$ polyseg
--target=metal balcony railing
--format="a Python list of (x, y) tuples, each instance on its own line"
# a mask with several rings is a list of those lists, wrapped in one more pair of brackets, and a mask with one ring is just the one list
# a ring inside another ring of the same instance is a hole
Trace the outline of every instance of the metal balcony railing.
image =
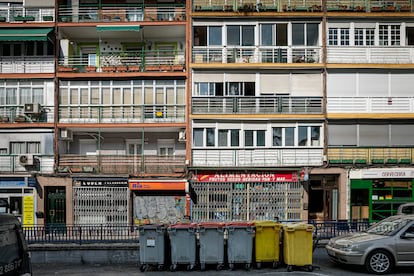
[(328, 160), (329, 164), (334, 165), (336, 164), (341, 165), (345, 164), (358, 165), (358, 164), (363, 165), (387, 164), (391, 165), (400, 164), (413, 164), (413, 148), (398, 147), (378, 147), (374, 148), (360, 147), (336, 147), (328, 146)]
[(52, 56), (0, 56), (0, 72), (3, 73), (54, 73), (55, 68), (54, 57)]
[(71, 154), (61, 154), (59, 157), (59, 171), (66, 172), (79, 173), (83, 172), (94, 173), (121, 174), (133, 174), (135, 175), (140, 173), (161, 174), (184, 172), (186, 155), (165, 156), (147, 155), (130, 155), (120, 154), (116, 155), (110, 154), (83, 155)]
[(181, 21), (186, 20), (185, 4), (174, 3), (164, 4), (156, 4), (158, 5), (142, 3), (138, 4), (125, 4), (109, 5), (105, 4), (101, 5), (81, 5), (80, 7), (68, 6), (59, 6), (59, 22), (128, 22), (153, 21)]
[(55, 11), (53, 7), (47, 8), (26, 8), (17, 6), (13, 6), (9, 9), (0, 9), (0, 22), (54, 22), (54, 15)]
[(59, 110), (59, 123), (118, 123), (125, 122), (123, 123), (144, 122), (185, 122), (185, 105), (179, 105), (175, 104), (171, 105), (118, 105), (114, 104), (102, 105), (60, 105)]
[(173, 53), (169, 52), (151, 50), (153, 51), (132, 52), (114, 53), (112, 54), (104, 53), (92, 61), (87, 57), (80, 56), (62, 57), (59, 60), (59, 71), (62, 72), (135, 72), (158, 71), (166, 72), (177, 71), (183, 71), (185, 67), (185, 51), (177, 51)]
[(4, 105), (0, 107), (0, 123), (13, 123), (36, 122), (41, 122), (54, 123), (54, 106), (47, 106), (41, 105), (41, 112), (36, 114), (25, 113), (24, 105)]
[(322, 114), (322, 97), (240, 97), (229, 96), (227, 97), (192, 97), (192, 114), (209, 114), (213, 113), (222, 114), (280, 114)]
[(13, 154), (7, 154), (3, 155), (0, 155), (0, 173), (27, 173), (28, 171), (42, 173), (53, 173), (54, 169), (54, 155), (34, 154), (33, 153), (33, 157), (30, 162), (23, 164), (20, 159), (21, 155)]
[(193, 49), (192, 63), (321, 63), (321, 47), (309, 47), (305, 46), (301, 47), (296, 46), (292, 47), (288, 46), (268, 46), (248, 47), (244, 46), (236, 47), (218, 47), (196, 46)]

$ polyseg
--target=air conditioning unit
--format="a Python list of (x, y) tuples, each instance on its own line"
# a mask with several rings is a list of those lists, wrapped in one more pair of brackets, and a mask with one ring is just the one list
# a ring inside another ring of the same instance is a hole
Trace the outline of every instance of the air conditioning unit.
[(39, 103), (26, 103), (24, 106), (24, 113), (27, 114), (37, 114), (41, 113), (41, 107)]
[(61, 129), (60, 132), (60, 136), (62, 140), (68, 140), (72, 141), (73, 139), (73, 134), (71, 130), (65, 129)]
[(34, 163), (34, 156), (31, 154), (27, 154), (23, 155), (20, 155), (19, 158), (19, 163), (24, 166), (26, 166), (33, 165)]
[(178, 141), (181, 142), (185, 142), (186, 140), (186, 134), (185, 130), (183, 130), (179, 132), (179, 134)]

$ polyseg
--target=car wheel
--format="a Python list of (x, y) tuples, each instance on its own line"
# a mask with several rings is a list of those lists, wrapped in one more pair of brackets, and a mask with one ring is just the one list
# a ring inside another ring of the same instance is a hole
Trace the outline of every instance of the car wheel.
[(392, 257), (391, 254), (386, 251), (382, 250), (375, 250), (369, 254), (366, 260), (365, 265), (366, 268), (369, 273), (378, 274), (378, 275), (385, 274), (389, 273), (392, 269), (394, 265), (394, 262)]

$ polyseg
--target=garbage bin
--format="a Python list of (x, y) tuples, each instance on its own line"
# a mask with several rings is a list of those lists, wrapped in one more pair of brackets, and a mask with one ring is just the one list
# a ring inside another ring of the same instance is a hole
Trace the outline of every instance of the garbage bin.
[(236, 264), (243, 264), (246, 270), (250, 269), (252, 261), (253, 249), (254, 227), (253, 222), (228, 222), (225, 226), (227, 233), (227, 253), (229, 268), (233, 270)]
[(166, 226), (162, 224), (148, 224), (146, 225), (142, 225), (139, 227), (139, 231), (140, 269), (142, 272), (146, 271), (149, 266), (156, 266), (158, 270), (163, 270), (167, 257), (165, 253), (167, 250), (167, 235)]
[(280, 247), (280, 241), (281, 223), (273, 221), (254, 221), (255, 231), (255, 259), (257, 268), (261, 268), (263, 262), (272, 262), (273, 269), (279, 265)]
[(224, 266), (224, 228), (225, 224), (218, 222), (204, 222), (198, 224), (199, 244), (200, 242), (199, 249), (200, 269), (205, 270), (207, 264), (215, 264), (217, 270), (221, 270)]
[(293, 266), (299, 266), (307, 268), (309, 272), (313, 271), (312, 261), (313, 247), (313, 234), (314, 226), (310, 224), (298, 223), (292, 223), (283, 225), (283, 229), (282, 233), (283, 237), (283, 251), (284, 261), (287, 266), (287, 269), (289, 272), (293, 270)]
[(177, 223), (172, 225), (167, 228), (168, 234), (170, 241), (170, 245), (171, 263), (170, 270), (175, 271), (179, 265), (187, 264), (187, 270), (191, 270), (195, 267), (196, 263), (196, 241), (197, 237), (196, 236), (197, 224), (193, 223)]

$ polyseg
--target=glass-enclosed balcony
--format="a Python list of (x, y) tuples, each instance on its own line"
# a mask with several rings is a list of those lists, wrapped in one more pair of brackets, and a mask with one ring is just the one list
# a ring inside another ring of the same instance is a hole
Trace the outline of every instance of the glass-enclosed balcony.
[(80, 173), (84, 172), (93, 173), (116, 174), (128, 174), (135, 175), (144, 173), (153, 174), (164, 174), (183, 173), (185, 166), (185, 155), (165, 156), (147, 155), (106, 154), (89, 155), (67, 154), (61, 154), (59, 157), (59, 172), (65, 172)]
[(146, 123), (157, 122), (162, 123), (181, 122), (185, 122), (185, 105), (123, 105), (109, 104), (107, 105), (78, 105), (74, 106), (70, 105), (60, 105), (59, 110), (59, 122), (62, 123)]
[(402, 113), (414, 113), (414, 97), (331, 97), (327, 96), (327, 110), (328, 118), (330, 113), (347, 113), (351, 114), (360, 113), (379, 113), (383, 114)]
[(298, 46), (293, 47), (283, 46), (285, 47), (276, 46), (240, 47), (216, 47), (194, 46), (192, 59), (193, 63), (321, 63), (321, 47), (311, 47), (307, 46), (297, 47)]
[(320, 148), (306, 148), (300, 149), (288, 148), (284, 149), (268, 148), (257, 148), (253, 149), (193, 149), (192, 154), (193, 166), (210, 167), (273, 167), (296, 166), (319, 166), (323, 164), (323, 150)]
[(55, 68), (54, 57), (52, 56), (0, 56), (0, 73), (54, 73)]
[[(263, 0), (259, 1), (253, 0), (242, 0), (238, 1), (226, 0), (218, 0), (214, 1), (210, 0), (193, 0), (193, 11), (198, 12), (274, 12), (323, 12), (323, 1), (319, 0)], [(372, 0), (326, 0), (326, 8), (327, 12), (413, 12), (413, 7), (412, 2), (408, 0), (382, 1)]]
[(181, 1), (173, 1), (161, 4), (154, 4), (154, 2), (147, 1), (143, 1), (140, 3), (135, 3), (123, 4), (119, 3), (113, 4), (80, 4), (79, 6), (69, 5), (60, 5), (58, 18), (60, 22), (129, 22), (152, 21), (182, 21), (186, 20), (186, 15), (185, 4)]
[(192, 114), (212, 114), (210, 113), (219, 114), (322, 114), (322, 97), (233, 97), (227, 96), (229, 97), (192, 97)]
[(327, 46), (327, 63), (339, 63), (352, 64), (359, 63), (392, 64), (410, 64), (414, 63), (414, 49), (411, 45), (410, 47), (404, 46), (335, 46)]
[(334, 165), (385, 165), (389, 165), (404, 164), (408, 165), (413, 164), (413, 148), (407, 147), (333, 147), (329, 146), (328, 149), (328, 160), (329, 164)]
[(39, 106), (38, 111), (34, 112), (27, 110), (27, 106), (15, 105), (2, 105), (0, 108), (0, 123), (27, 123), (31, 122), (46, 123), (54, 123), (54, 106)]
[(95, 53), (91, 59), (91, 55), (83, 56), (72, 56), (59, 59), (59, 71), (62, 72), (149, 72), (147, 71), (156, 72), (183, 72), (185, 67), (185, 51), (174, 51), (176, 52), (166, 51), (145, 50), (138, 52), (126, 52), (110, 54), (106, 53), (98, 56)]

